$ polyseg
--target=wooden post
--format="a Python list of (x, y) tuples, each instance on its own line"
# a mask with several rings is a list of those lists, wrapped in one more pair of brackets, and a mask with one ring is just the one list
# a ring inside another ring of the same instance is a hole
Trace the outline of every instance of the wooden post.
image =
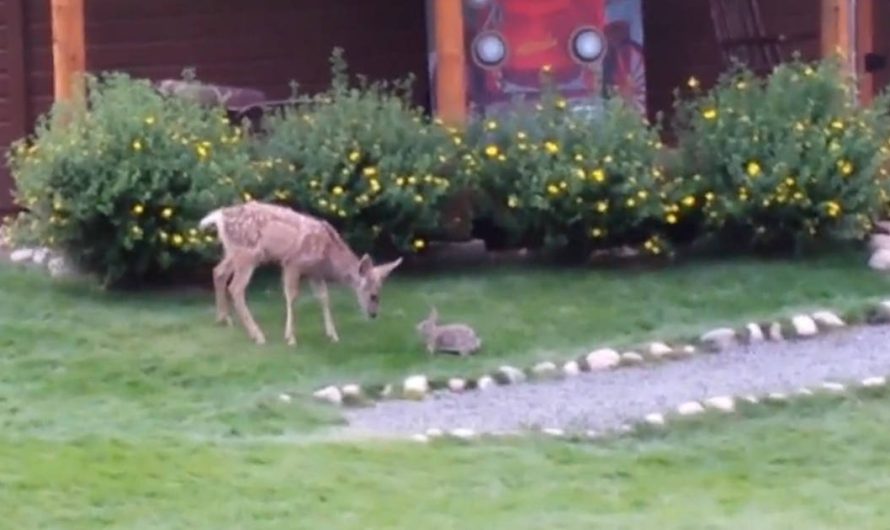
[(437, 105), (436, 112), (443, 121), (451, 125), (458, 126), (465, 124), (467, 111), (466, 86), (466, 61), (464, 47), (464, 27), (462, 2), (455, 0), (434, 0), (434, 12), (435, 42), (437, 62), (436, 71), (436, 97)]
[(56, 101), (80, 98), (83, 94), (83, 75), (85, 71), (85, 41), (84, 18), (84, 0), (51, 0), (52, 33), (53, 41), (54, 93)]
[(838, 53), (849, 59), (850, 45), (850, 37), (849, 33), (850, 19), (849, 5), (848, 0), (821, 0), (821, 48), (823, 58)]

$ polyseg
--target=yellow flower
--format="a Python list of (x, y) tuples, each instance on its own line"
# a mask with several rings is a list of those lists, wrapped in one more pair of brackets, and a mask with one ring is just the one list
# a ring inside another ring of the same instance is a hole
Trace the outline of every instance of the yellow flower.
[(311, 180), (309, 184), (311, 188), (317, 188), (319, 184), (317, 180)]
[(829, 201), (826, 205), (826, 210), (827, 214), (831, 217), (835, 217), (839, 216), (842, 210), (841, 206), (837, 202), (833, 201)]
[(381, 186), (379, 182), (380, 181), (375, 178), (374, 178), (369, 181), (372, 191), (377, 192), (381, 189)]
[(183, 244), (184, 240), (182, 235), (178, 234), (174, 234), (172, 237), (172, 244), (175, 246), (180, 246)]
[(605, 201), (601, 201), (597, 202), (596, 207), (597, 212), (601, 213), (605, 213), (608, 209), (608, 203)]
[(715, 196), (713, 192), (707, 192), (705, 195), (706, 200), (710, 202), (711, 201), (713, 200)]
[(831, 127), (835, 129), (841, 130), (844, 128), (844, 124), (841, 120), (835, 120), (831, 122)]
[(517, 144), (518, 149), (522, 151), (524, 151), (528, 149), (528, 145), (526, 143), (520, 142), (522, 143)]
[(716, 119), (718, 114), (717, 110), (713, 108), (710, 108), (703, 111), (702, 116), (707, 120), (712, 120)]
[(399, 186), (403, 186), (405, 183), (405, 179), (402, 177), (397, 177), (395, 181), (398, 187)]
[(335, 195), (342, 195), (344, 190), (343, 189), (341, 186), (335, 186), (334, 188), (333, 186), (332, 193)]
[(461, 145), (462, 143), (462, 138), (458, 136), (453, 136), (452, 139), (454, 144), (457, 145)]
[(498, 161), (504, 162), (502, 161), (506, 161), (506, 156), (502, 154), (501, 154), (497, 156)]
[(559, 145), (556, 143), (552, 141), (548, 141), (544, 143), (544, 147), (546, 151), (550, 154), (554, 154), (558, 152), (559, 150)]
[(796, 122), (795, 127), (795, 129), (799, 132), (803, 132), (805, 129), (805, 125), (801, 122)]
[(485, 124), (485, 129), (488, 130), (493, 130), (497, 129), (498, 125), (496, 121), (492, 120), (488, 120)]
[(283, 190), (276, 190), (274, 193), (277, 198), (281, 200), (283, 200), (287, 199), (288, 195), (289, 195), (287, 191)]
[(140, 140), (134, 140), (132, 143), (132, 147), (134, 151), (141, 151), (142, 149), (142, 144)]
[(751, 177), (755, 177), (760, 175), (762, 170), (758, 162), (754, 161), (749, 161), (746, 167), (747, 174)]
[(418, 251), (421, 250), (426, 247), (426, 242), (422, 239), (418, 238), (413, 241), (413, 248)]
[(518, 198), (514, 195), (509, 195), (507, 203), (509, 208), (515, 208), (519, 205), (519, 201)]
[(137, 225), (132, 225), (131, 230), (132, 234), (138, 238), (140, 238), (143, 234), (143, 230)]
[(626, 205), (631, 208), (635, 206), (636, 205), (636, 201), (635, 199), (631, 197), (626, 200)]
[(578, 179), (583, 180), (585, 177), (585, 173), (583, 169), (581, 168), (577, 168), (573, 171)]
[(640, 190), (637, 192), (637, 196), (641, 199), (646, 199), (648, 196), (648, 192), (645, 190)]
[(690, 195), (683, 198), (682, 201), (683, 205), (687, 206), (688, 207), (692, 207), (694, 206), (696, 202), (695, 197)]
[(524, 140), (527, 138), (527, 134), (525, 132), (521, 131), (518, 131), (516, 135), (519, 140)]
[(693, 76), (689, 78), (687, 82), (687, 86), (692, 89), (696, 89), (700, 87), (700, 83), (698, 79)]
[(666, 217), (666, 221), (670, 224), (675, 224), (679, 221), (676, 215), (672, 213), (668, 213)]
[(558, 186), (554, 185), (555, 184), (551, 184), (547, 186), (547, 190), (549, 194), (554, 195), (558, 195), (560, 191)]
[(424, 202), (424, 198), (420, 195), (415, 195), (414, 197), (414, 201), (417, 203), (421, 203)]
[(155, 118), (152, 116), (147, 116), (144, 121), (148, 125), (153, 125), (155, 122)]
[(345, 210), (341, 209), (339, 209), (337, 213), (339, 217), (344, 218), (345, 218), (347, 214), (346, 214)]
[(200, 159), (206, 158), (208, 155), (208, 149), (203, 145), (198, 144), (195, 149)]
[(252, 201), (253, 197), (252, 196), (249, 192), (244, 192), (242, 195), (243, 199), (245, 202), (249, 202)]
[(745, 82), (744, 81), (740, 81), (736, 84), (736, 88), (740, 90), (744, 90), (746, 87), (747, 86)]
[(363, 169), (363, 175), (366, 177), (372, 177), (376, 176), (378, 172), (376, 167), (372, 166), (368, 166)]
[(348, 158), (349, 161), (353, 163), (357, 162), (360, 158), (361, 157), (361, 153), (360, 152), (356, 150), (349, 153)]
[(414, 176), (409, 176), (408, 179), (407, 178), (409, 184), (413, 185), (417, 183), (417, 178)]
[(606, 176), (605, 172), (602, 168), (597, 168), (591, 172), (591, 178), (597, 182), (602, 182), (605, 180)]
[(133, 215), (137, 216), (141, 215), (144, 211), (144, 206), (141, 204), (136, 204), (132, 207), (131, 212)]
[(161, 212), (161, 217), (164, 219), (169, 219), (172, 217), (173, 213), (173, 209), (170, 207), (165, 207)]
[(852, 174), (854, 170), (853, 164), (849, 161), (838, 161), (838, 166), (843, 176), (848, 176)]
[(604, 235), (604, 231), (600, 228), (592, 228), (591, 233), (592, 237), (596, 238), (600, 238)]
[(485, 154), (490, 157), (493, 158), (497, 157), (500, 151), (499, 150), (498, 146), (494, 145), (488, 145), (485, 149)]
[(577, 154), (574, 156), (574, 160), (578, 162), (582, 162), (584, 159), (583, 155), (581, 154)]
[(555, 106), (557, 109), (565, 109), (567, 105), (567, 101), (561, 98), (557, 100), (556, 99)]

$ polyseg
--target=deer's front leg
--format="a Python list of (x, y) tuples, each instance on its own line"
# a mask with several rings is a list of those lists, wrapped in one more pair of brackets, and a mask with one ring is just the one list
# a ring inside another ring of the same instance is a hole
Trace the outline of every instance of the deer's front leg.
[(339, 342), (339, 337), (336, 330), (330, 309), (330, 305), (326, 281), (320, 280), (311, 280), (311, 286), (315, 296), (321, 305), (323, 314), (325, 331), (328, 338), (333, 342)]
[(289, 270), (285, 267), (282, 272), (283, 286), (286, 303), (286, 312), (285, 339), (288, 345), (296, 346), (296, 338), (294, 328), (294, 316), (293, 305), (299, 294), (300, 273), (294, 270)]

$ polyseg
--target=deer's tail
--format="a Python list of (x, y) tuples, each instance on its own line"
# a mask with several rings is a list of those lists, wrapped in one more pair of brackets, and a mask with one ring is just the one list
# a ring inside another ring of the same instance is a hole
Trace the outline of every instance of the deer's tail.
[(213, 227), (219, 232), (221, 231), (223, 219), (222, 211), (221, 209), (217, 209), (212, 211), (202, 218), (199, 223), (199, 227), (203, 230)]

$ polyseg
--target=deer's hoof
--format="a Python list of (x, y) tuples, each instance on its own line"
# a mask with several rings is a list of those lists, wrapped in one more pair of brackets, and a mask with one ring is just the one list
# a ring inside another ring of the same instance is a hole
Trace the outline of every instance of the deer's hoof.
[(296, 346), (297, 342), (295, 338), (296, 337), (286, 337), (286, 339), (285, 339), (288, 346)]
[(233, 326), (233, 322), (230, 316), (220, 316), (216, 318), (216, 323), (221, 326), (226, 327), (231, 327)]
[(254, 338), (254, 340), (255, 344), (259, 346), (265, 345), (266, 341), (265, 337), (261, 335)]

